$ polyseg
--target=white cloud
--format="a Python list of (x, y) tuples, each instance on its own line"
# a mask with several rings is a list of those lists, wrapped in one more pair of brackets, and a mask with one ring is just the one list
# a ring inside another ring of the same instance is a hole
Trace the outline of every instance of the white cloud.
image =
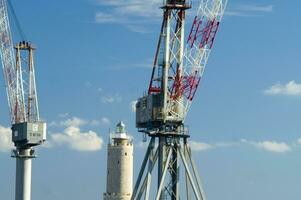
[(130, 103), (130, 107), (132, 111), (132, 112), (136, 112), (136, 108), (137, 100), (135, 100)]
[(49, 122), (47, 125), (50, 127), (54, 127), (59, 126), (61, 125), (57, 122), (55, 121), (51, 121), (53, 122)]
[[(269, 141), (258, 141), (260, 142), (249, 141), (245, 139), (241, 139), (241, 141), (239, 142), (219, 142), (212, 144), (205, 143), (193, 141), (190, 141), (190, 145), (192, 150), (195, 151), (203, 151), (212, 149), (217, 148), (236, 147), (238, 147), (242, 145), (243, 144), (248, 144), (260, 149), (271, 152), (278, 153), (285, 153), (291, 151), (292, 151), (292, 147), (289, 145), (283, 142)], [(301, 143), (301, 138), (299, 141), (300, 145)]]
[(129, 17), (129, 16), (140, 17), (145, 17), (152, 18), (158, 16), (160, 16), (161, 12), (162, 11), (158, 8), (162, 5), (162, 0), (143, 1), (139, 0), (109, 0), (111, 1), (105, 0), (98, 0), (99, 5), (110, 7), (112, 10), (112, 15), (116, 16), (116, 17), (119, 21), (123, 19), (122, 18), (118, 18), (118, 16)]
[(267, 151), (279, 153), (284, 153), (292, 150), (290, 146), (287, 144), (283, 142), (267, 141), (263, 141), (265, 142), (260, 142), (256, 144), (258, 147), (263, 149)]
[(97, 126), (100, 125), (100, 121), (96, 120), (91, 120), (89, 123), (89, 125), (93, 126)]
[(272, 12), (274, 8), (274, 5), (240, 5), (238, 8), (243, 11), (254, 12)]
[(239, 142), (218, 142), (213, 145), (216, 147), (230, 147), (239, 146), (242, 144)]
[(93, 131), (82, 132), (79, 127), (69, 126), (71, 127), (67, 127), (62, 133), (51, 134), (51, 141), (52, 145), (66, 145), (71, 149), (79, 151), (96, 151), (101, 149), (103, 144), (103, 139), (97, 135), (97, 133)]
[(190, 141), (189, 143), (191, 147), (192, 150), (197, 151), (203, 151), (213, 149), (222, 148), (226, 148), (237, 147), (241, 145), (241, 142), (217, 142), (209, 144), (209, 143), (193, 141)]
[(155, 19), (157, 19), (161, 16), (161, 12), (162, 12), (159, 8), (162, 3), (162, 0), (145, 1), (135, 0), (97, 0), (98, 4), (107, 8), (109, 12), (98, 11), (95, 15), (95, 23), (110, 23), (119, 24), (124, 26), (131, 31), (141, 33), (146, 33), (150, 31), (146, 28), (146, 24), (148, 24)]
[(109, 118), (105, 117), (103, 117), (99, 120), (94, 119), (92, 120), (88, 120), (77, 117), (73, 117), (71, 118), (65, 119), (61, 121), (51, 121), (53, 122), (49, 123), (49, 127), (74, 127), (91, 126), (96, 126), (103, 125), (105, 126), (110, 125), (111, 122)]
[(271, 5), (265, 5), (245, 4), (241, 5), (243, 4), (235, 6), (231, 9), (226, 11), (225, 14), (231, 16), (239, 16), (244, 17), (257, 16), (260, 14), (266, 13), (270, 13), (274, 11), (274, 7), (276, 6), (269, 4)]
[(65, 118), (69, 116), (69, 113), (61, 113), (57, 115), (59, 116), (57, 117), (61, 118)]
[(101, 123), (104, 125), (110, 125), (111, 123), (110, 119), (106, 117), (104, 117), (101, 119)]
[(99, 120), (93, 120), (89, 121), (88, 125), (95, 126), (103, 125), (105, 126), (110, 125), (111, 122), (109, 118), (105, 117), (103, 117)]
[(275, 153), (284, 153), (288, 152), (292, 150), (292, 147), (284, 142), (270, 141), (261, 141), (259, 142), (249, 141), (245, 139), (240, 140), (244, 143), (247, 143), (252, 145), (256, 147), (257, 148), (267, 151)]
[(240, 11), (235, 10), (231, 10), (229, 11), (225, 11), (225, 15), (229, 16), (240, 17), (252, 17), (256, 16), (256, 15)]
[(243, 139), (240, 140), (240, 142), (244, 143), (248, 143), (248, 140), (243, 138)]
[(49, 126), (52, 127), (52, 126), (57, 127), (64, 127), (73, 126), (77, 127), (85, 125), (89, 122), (85, 120), (77, 117), (73, 117), (68, 119), (67, 119), (57, 122), (58, 121), (53, 121), (49, 123)]
[(265, 90), (264, 93), (267, 95), (281, 95), (296, 96), (300, 96), (301, 94), (301, 84), (296, 83), (293, 79), (292, 81), (290, 81), (286, 84), (284, 84), (278, 83)]
[(144, 34), (146, 33), (150, 33), (151, 31), (147, 28), (145, 26), (132, 24), (128, 24), (127, 23), (126, 28), (133, 32)]
[(87, 131), (82, 131), (80, 127), (86, 126), (84, 127), (95, 126), (99, 125), (104, 121), (103, 117), (101, 120), (87, 120), (78, 117), (74, 117), (57, 122), (50, 122), (51, 126), (62, 127), (64, 128), (63, 131), (59, 131), (58, 133), (50, 134), (49, 139), (43, 145), (43, 147), (48, 148), (52, 148), (59, 145), (66, 145), (68, 148), (79, 151), (96, 151), (102, 148), (103, 143), (103, 139), (97, 135), (97, 133), (91, 130)]
[(112, 14), (110, 14), (102, 12), (97, 12), (95, 16), (95, 21), (98, 23), (120, 23), (120, 21)]
[(101, 98), (101, 102), (104, 103), (120, 103), (122, 101), (122, 97), (118, 94), (114, 94), (116, 95), (110, 95), (102, 96)]
[[(218, 142), (210, 144), (211, 143), (200, 142), (194, 141), (190, 141), (189, 144), (192, 150), (197, 152), (200, 151), (204, 151), (214, 149), (225, 148), (229, 148), (240, 147), (245, 144), (246, 145), (250, 145), (255, 148), (274, 153), (285, 153), (289, 152), (293, 150), (293, 146), (291, 146), (288, 144), (284, 142), (270, 141), (269, 140), (263, 141), (258, 141), (258, 142), (246, 140), (247, 139), (241, 139), (240, 141), (234, 142)], [(136, 144), (138, 148), (147, 148), (148, 143), (142, 142), (140, 142)], [(298, 144), (301, 144), (301, 137), (298, 141)]]
[(60, 122), (61, 127), (62, 126), (66, 126), (66, 127), (70, 126), (79, 127), (87, 124), (88, 122), (85, 120), (77, 117), (73, 117), (71, 118)]
[(190, 141), (190, 143), (189, 143), (192, 150), (195, 151), (203, 151), (208, 150), (214, 148), (214, 146), (210, 144), (204, 143), (202, 142)]
[(6, 127), (4, 127), (0, 125), (0, 152), (7, 152), (11, 150), (14, 146), (12, 141), (11, 140), (11, 129)]
[(115, 101), (114, 97), (110, 96), (103, 96), (102, 98), (101, 96), (101, 101), (104, 103), (113, 103)]

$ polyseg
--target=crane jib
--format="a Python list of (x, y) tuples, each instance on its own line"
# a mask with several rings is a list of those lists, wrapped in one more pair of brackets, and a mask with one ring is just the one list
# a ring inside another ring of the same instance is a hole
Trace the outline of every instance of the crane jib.
[(6, 0), (0, 0), (0, 26), (1, 46), (0, 44), (1, 50), (1, 59), (4, 77), (6, 85), (7, 95), (11, 121), (12, 124), (15, 123), (17, 118), (22, 119), (20, 120), (25, 120), (24, 106), (23, 97), (22, 82), (21, 78), (22, 78), (21, 72), (16, 70), (15, 56), (13, 44), (11, 34), (6, 3)]
[[(201, 80), (214, 43), (227, 2), (227, 0), (201, 0), (196, 16), (193, 19), (192, 26), (189, 32), (185, 46), (183, 39), (185, 24), (185, 9), (178, 8), (173, 9), (169, 6), (161, 7), (165, 10), (159, 39), (155, 55), (154, 65), (148, 91), (148, 95), (158, 95), (167, 93), (167, 97), (163, 97), (165, 105), (162, 111), (163, 115), (170, 116), (171, 120), (179, 121), (183, 122), (189, 110), (191, 104), (194, 98)], [(165, 71), (167, 68), (167, 74)], [(176, 1), (171, 1), (175, 3)]]
[(11, 121), (12, 125), (26, 122), (33, 123), (40, 121), (39, 116), (38, 102), (37, 95), (35, 77), (33, 53), (35, 49), (33, 45), (28, 42), (24, 41), (17, 43), (14, 47), (13, 43), (9, 20), (7, 4), (6, 0), (0, 0), (0, 52), (4, 78), (6, 86), (7, 96)]

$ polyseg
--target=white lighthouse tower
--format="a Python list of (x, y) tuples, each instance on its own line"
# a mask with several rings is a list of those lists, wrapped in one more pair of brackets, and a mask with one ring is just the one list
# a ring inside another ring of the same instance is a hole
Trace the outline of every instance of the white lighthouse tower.
[(106, 193), (104, 193), (104, 200), (130, 200), (132, 194), (133, 186), (133, 144), (131, 138), (126, 134), (125, 126), (123, 122), (119, 122), (116, 127), (116, 132), (110, 135), (110, 141), (108, 145), (107, 164), (107, 178)]

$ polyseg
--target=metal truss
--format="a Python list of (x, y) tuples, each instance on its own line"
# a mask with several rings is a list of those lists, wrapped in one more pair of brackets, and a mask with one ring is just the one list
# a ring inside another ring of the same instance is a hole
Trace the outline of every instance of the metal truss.
[(184, 53), (183, 66), (183, 76), (179, 80), (177, 84), (181, 85), (179, 95), (183, 95), (185, 100), (184, 105), (184, 119), (187, 114), (191, 104), (201, 80), (203, 76), (206, 65), (217, 33), (227, 4), (227, 0), (201, 0), (201, 2), (197, 14), (194, 19), (187, 41)]
[(165, 121), (184, 121), (201, 80), (221, 21), (228, 0), (200, 0), (200, 5), (197, 14), (194, 19), (185, 46), (185, 11), (191, 7), (184, 1), (177, 0), (173, 1), (169, 0), (162, 8), (164, 12), (163, 20), (158, 44), (155, 57), (153, 70), (149, 88), (149, 94), (154, 94), (162, 93), (164, 101), (163, 110)]
[(16, 68), (20, 70), (22, 72), (23, 76), (23, 80), (22, 84), (23, 90), (23, 98), (25, 98), (26, 99), (24, 107), (26, 108), (26, 121), (29, 122), (38, 122), (39, 120), (39, 114), (38, 101), (36, 85), (35, 77), (34, 56), (34, 52), (36, 49), (33, 45), (27, 42), (24, 41), (19, 43), (15, 46), (16, 52)]
[[(160, 200), (165, 200), (169, 199), (174, 200), (185, 199), (190, 200), (194, 199), (199, 200), (206, 200), (197, 169), (191, 155), (191, 151), (187, 141), (187, 137), (169, 137), (162, 135), (158, 137), (154, 136), (151, 139), (144, 158), (134, 189), (131, 200), (138, 200), (143, 199), (147, 200), (151, 199)], [(153, 192), (151, 189), (152, 185), (152, 174), (157, 163), (158, 165), (158, 179), (157, 186)], [(180, 166), (182, 165), (184, 169), (185, 187), (180, 187)], [(158, 138), (158, 142), (156, 146), (156, 140)]]
[(20, 68), (16, 68), (15, 56), (10, 27), (9, 23), (7, 7), (6, 0), (0, 0), (0, 48), (0, 52), (3, 70), (6, 86), (7, 95), (10, 112), (11, 120), (12, 124), (18, 122), (26, 122), (26, 113), (23, 89), (23, 84), (22, 71)]

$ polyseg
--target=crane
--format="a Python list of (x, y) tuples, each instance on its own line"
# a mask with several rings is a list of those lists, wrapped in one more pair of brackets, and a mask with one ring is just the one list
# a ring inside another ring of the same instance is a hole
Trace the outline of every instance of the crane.
[(16, 172), (15, 195), (16, 200), (31, 200), (31, 162), (32, 158), (36, 157), (33, 147), (42, 144), (46, 139), (46, 123), (40, 119), (39, 114), (38, 102), (35, 78), (34, 58), (33, 57), (35, 48), (30, 42), (22, 41), (15, 45), (13, 45), (12, 37), (9, 20), (7, 2), (6, 0), (0, 0), (0, 52), (4, 78), (6, 86), (7, 97), (11, 124), (12, 128), (12, 140), (14, 143), (16, 148), (13, 152), (12, 156), (16, 158)]
[(136, 126), (138, 130), (151, 138), (137, 179), (131, 199), (136, 200), (141, 199), (143, 195), (145, 199), (150, 199), (152, 182), (151, 184), (153, 170), (157, 162), (158, 179), (154, 199), (158, 200), (169, 199), (178, 200), (182, 198), (180, 194), (180, 166), (184, 167), (185, 186), (186, 194), (184, 198), (189, 199), (205, 200), (205, 196), (196, 167), (192, 158), (190, 148), (188, 144), (189, 133), (184, 123), (186, 117), (204, 73), (207, 62), (227, 4), (227, 0), (199, 0), (200, 3), (195, 16), (185, 44), (185, 33), (186, 11), (192, 7), (191, 1), (185, 0), (163, 0), (163, 20), (154, 60), (152, 72), (147, 94), (138, 99), (136, 106)]

